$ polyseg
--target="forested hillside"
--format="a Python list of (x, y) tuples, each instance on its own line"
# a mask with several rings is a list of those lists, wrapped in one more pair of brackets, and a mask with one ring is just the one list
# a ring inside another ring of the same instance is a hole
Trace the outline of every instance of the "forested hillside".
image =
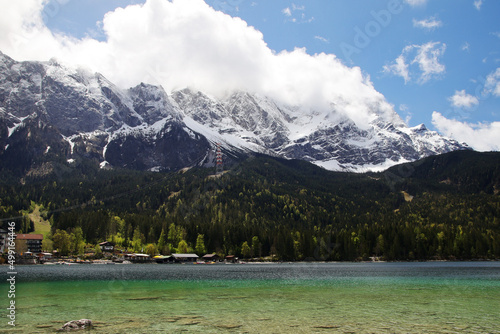
[(259, 156), (249, 158), (233, 166), (222, 175), (214, 176), (214, 169), (199, 168), (173, 173), (154, 173), (123, 170), (100, 170), (98, 166), (86, 165), (42, 178), (23, 179), (23, 183), (5, 179), (0, 188), (0, 219), (16, 218), (19, 230), (29, 232), (34, 228), (28, 218), (19, 218), (35, 208), (41, 209), (42, 217), (50, 221), (52, 228), (51, 239), (53, 248), (61, 248), (60, 239), (67, 236), (72, 243), (65, 253), (81, 253), (85, 245), (111, 240), (120, 247), (138, 251), (148, 246), (164, 254), (177, 251), (216, 252), (222, 255), (232, 254), (245, 258), (271, 257), (276, 260), (360, 260), (375, 256), (387, 260), (472, 259), (500, 259), (500, 154), (459, 151), (429, 158), (413, 163), (394, 167), (383, 173), (354, 174), (329, 172), (306, 162)]

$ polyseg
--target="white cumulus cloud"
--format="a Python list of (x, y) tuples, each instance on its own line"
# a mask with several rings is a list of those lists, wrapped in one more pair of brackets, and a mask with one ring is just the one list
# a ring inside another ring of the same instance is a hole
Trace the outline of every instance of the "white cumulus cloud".
[(441, 133), (460, 142), (464, 142), (476, 150), (481, 151), (496, 151), (500, 150), (500, 122), (494, 122), (487, 124), (480, 123), (476, 124), (472, 124), (455, 120), (448, 119), (438, 112), (433, 112), (432, 117), (432, 123)]
[(419, 28), (430, 30), (433, 30), (442, 26), (443, 25), (442, 21), (439, 20), (434, 17), (431, 17), (426, 19), (420, 20), (413, 19), (413, 26)]
[(453, 107), (460, 108), (470, 108), (474, 106), (479, 104), (479, 102), (478, 98), (472, 95), (466, 93), (464, 89), (460, 91), (456, 91), (454, 95), (451, 97), (449, 99)]
[(84, 66), (101, 73), (125, 89), (143, 82), (162, 85), (167, 92), (188, 87), (221, 97), (235, 90), (243, 90), (268, 96), (284, 103), (300, 105), (323, 112), (329, 112), (333, 105), (339, 113), (345, 113), (362, 127), (375, 117), (375, 110), (391, 118), (394, 113), (393, 106), (387, 102), (384, 96), (375, 90), (371, 81), (358, 67), (347, 67), (334, 55), (325, 53), (310, 55), (304, 49), (276, 52), (268, 47), (261, 32), (250, 26), (243, 20), (215, 10), (201, 0), (148, 0), (143, 4), (119, 8), (106, 14), (101, 23), (105, 38), (102, 42), (90, 37), (78, 39), (65, 35), (55, 35), (44, 25), (41, 14), (45, 0), (30, 0), (16, 1), (0, 0), (0, 50), (17, 60), (46, 60), (56, 56), (60, 61)]
[(403, 55), (399, 55), (401, 56), (398, 56), (393, 64), (383, 66), (383, 70), (384, 72), (394, 74), (392, 75), (401, 76), (405, 81), (406, 84), (410, 81), (409, 66), (406, 62), (405, 56)]
[(493, 72), (491, 73), (487, 76), (484, 88), (484, 90), (483, 94), (486, 96), (490, 94), (492, 94), (497, 97), (500, 97), (500, 68), (498, 68)]
[(475, 8), (479, 11), (480, 10), (483, 3), (483, 0), (475, 0), (474, 3)]
[(445, 66), (439, 62), (441, 57), (443, 56), (446, 49), (446, 44), (439, 42), (430, 42), (419, 46), (415, 45), (411, 48), (416, 50), (417, 54), (412, 63), (417, 63), (422, 73), (419, 79), (420, 83), (424, 83), (428, 81), (432, 78), (445, 72)]
[(446, 48), (446, 44), (439, 42), (430, 42), (420, 45), (409, 45), (404, 48), (402, 54), (396, 58), (395, 63), (383, 66), (383, 71), (390, 74), (403, 77), (406, 83), (409, 82), (413, 74), (417, 74), (418, 78), (417, 81), (419, 84), (423, 84), (434, 78), (437, 78), (445, 72), (445, 65), (440, 63), (440, 58), (444, 55)]

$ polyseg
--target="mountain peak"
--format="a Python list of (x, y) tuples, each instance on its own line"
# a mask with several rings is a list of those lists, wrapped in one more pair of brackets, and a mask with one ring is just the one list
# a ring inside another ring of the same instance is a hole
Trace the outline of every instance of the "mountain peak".
[(420, 124), (412, 128), (411, 129), (416, 132), (424, 132), (429, 130), (427, 128), (424, 123)]

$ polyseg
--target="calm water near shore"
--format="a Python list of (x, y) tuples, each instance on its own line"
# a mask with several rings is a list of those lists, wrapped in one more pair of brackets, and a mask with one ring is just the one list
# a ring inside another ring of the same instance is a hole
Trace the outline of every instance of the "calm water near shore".
[[(1, 321), (0, 333), (52, 333), (67, 321), (87, 318), (95, 321), (95, 333), (375, 333), (500, 333), (500, 262), (431, 262), (427, 263), (358, 263), (210, 265), (109, 265), (19, 266), (16, 284), (16, 326), (13, 331), (7, 324), (7, 284), (4, 278), (0, 284)], [(4, 277), (8, 267), (3, 266), (2, 270)]]

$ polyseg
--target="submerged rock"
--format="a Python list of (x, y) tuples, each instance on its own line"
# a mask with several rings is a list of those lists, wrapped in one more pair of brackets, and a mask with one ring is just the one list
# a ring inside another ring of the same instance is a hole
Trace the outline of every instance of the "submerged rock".
[(234, 329), (242, 327), (242, 325), (238, 324), (218, 324), (220, 325), (216, 325), (216, 327), (226, 329)]
[(73, 320), (66, 323), (63, 326), (59, 331), (69, 331), (87, 329), (91, 329), (92, 327), (92, 321), (88, 319), (81, 319), (79, 320)]

